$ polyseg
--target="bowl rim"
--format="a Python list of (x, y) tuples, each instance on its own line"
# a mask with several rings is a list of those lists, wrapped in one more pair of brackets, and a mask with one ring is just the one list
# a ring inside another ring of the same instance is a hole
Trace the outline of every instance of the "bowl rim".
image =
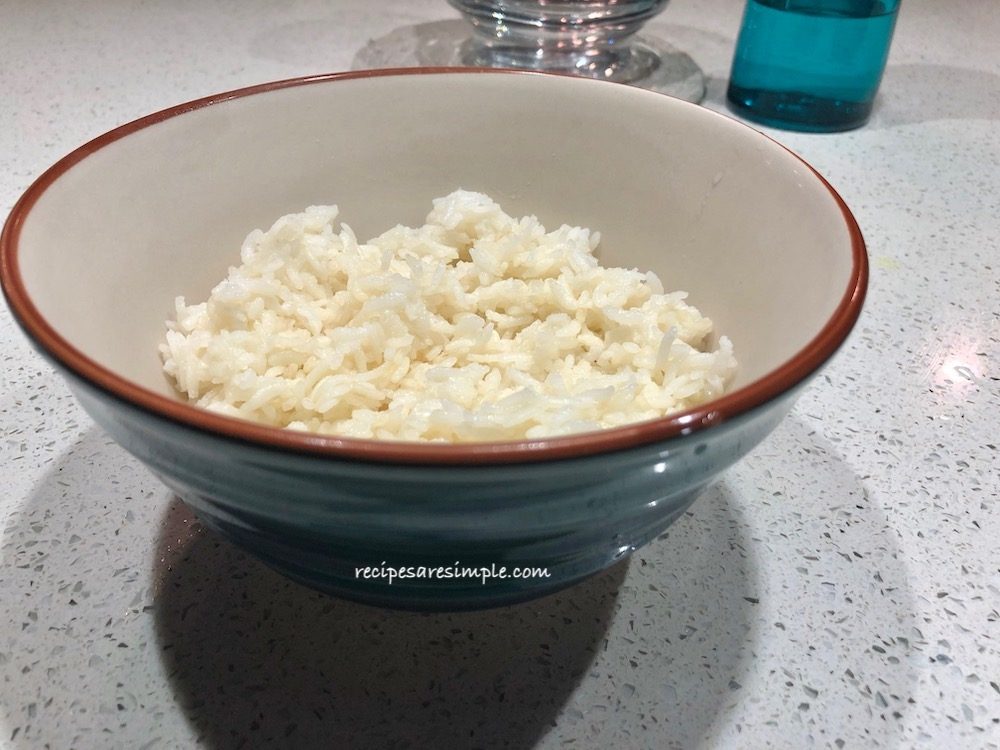
[(822, 175), (805, 160), (769, 136), (733, 118), (667, 95), (600, 81), (590, 81), (587, 85), (620, 86), (642, 95), (671, 98), (677, 106), (698, 108), (704, 116), (721, 118), (778, 145), (802, 163), (822, 184), (839, 207), (850, 238), (852, 265), (847, 287), (832, 315), (816, 335), (793, 356), (758, 379), (705, 404), (659, 418), (598, 431), (545, 438), (495, 442), (427, 443), (342, 437), (289, 430), (222, 415), (158, 393), (118, 375), (81, 352), (58, 333), (33, 304), (20, 271), (18, 256), (21, 229), (37, 200), (59, 177), (91, 154), (135, 132), (195, 110), (232, 100), (292, 87), (389, 76), (464, 75), (500, 75), (584, 79), (530, 71), (477, 68), (437, 68), (417, 67), (338, 72), (272, 81), (215, 94), (163, 109), (115, 128), (79, 146), (43, 172), (16, 202), (0, 234), (0, 285), (15, 318), (30, 339), (57, 363), (96, 388), (149, 414), (215, 436), (294, 453), (380, 463), (442, 465), (510, 464), (575, 458), (638, 447), (688, 435), (736, 418), (774, 399), (809, 378), (837, 351), (856, 323), (867, 291), (869, 269), (865, 243), (859, 226), (843, 199)]

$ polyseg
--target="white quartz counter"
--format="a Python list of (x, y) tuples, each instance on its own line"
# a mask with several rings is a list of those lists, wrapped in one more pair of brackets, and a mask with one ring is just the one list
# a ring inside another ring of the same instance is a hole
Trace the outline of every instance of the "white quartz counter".
[[(855, 212), (869, 244), (872, 273), (868, 302), (853, 336), (773, 436), (695, 503), (688, 515), (624, 566), (543, 601), (485, 613), (430, 616), (382, 611), (319, 596), (290, 583), (198, 527), (190, 512), (83, 414), (51, 368), (32, 351), (4, 306), (0, 315), (0, 603), (0, 748), (344, 747), (975, 748), (1000, 746), (1000, 342), (1000, 15), (995, 0), (905, 0), (876, 114), (863, 130), (826, 136), (769, 131), (826, 175)], [(349, 68), (366, 43), (415, 24), (457, 17), (443, 0), (290, 0), (146, 0), (0, 0), (0, 212), (4, 217), (31, 181), (66, 151), (120, 123), (184, 100), (265, 80)], [(724, 111), (723, 92), (742, 6), (737, 0), (674, 0), (649, 28), (689, 52), (710, 76), (706, 106)]]

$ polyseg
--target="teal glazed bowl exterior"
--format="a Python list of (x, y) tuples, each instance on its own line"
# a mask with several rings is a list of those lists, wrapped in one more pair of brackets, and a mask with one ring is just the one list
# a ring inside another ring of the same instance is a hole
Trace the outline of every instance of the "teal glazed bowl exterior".
[[(803, 161), (753, 129), (685, 102), (617, 84), (527, 73), (438, 69), (338, 74), (266, 84), (185, 104), (122, 126), (75, 150), (40, 177), (15, 206), (0, 238), (0, 279), (13, 314), (38, 351), (58, 369), (91, 417), (190, 506), (208, 526), (291, 578), (322, 591), (375, 605), (428, 610), (483, 608), (525, 600), (566, 587), (613, 564), (661, 534), (718, 474), (747, 453), (781, 421), (806, 383), (843, 343), (858, 317), (867, 285), (867, 256), (858, 226), (835, 191)], [(602, 231), (602, 261), (656, 271), (669, 289), (683, 289), (734, 343), (741, 370), (727, 395), (696, 409), (625, 427), (549, 439), (452, 445), (347, 439), (272, 428), (208, 412), (180, 400), (164, 377), (156, 348), (177, 294), (201, 300), (237, 259), (244, 234), (309, 204), (335, 203), (360, 237), (398, 222), (419, 224), (433, 199), (458, 187), (487, 192), (512, 214), (535, 213), (545, 224), (574, 223)]]
[[(336, 595), (381, 606), (433, 610), (471, 609), (514, 603), (561, 589), (604, 569), (663, 533), (689, 506), (710, 481), (771, 431), (792, 406), (793, 393), (700, 434), (583, 458), (515, 464), (464, 466), (390, 465), (281, 452), (238, 441), (224, 440), (148, 414), (77, 380), (71, 388), (91, 416), (196, 511), (203, 523), (252, 553), (277, 570), (306, 585)], [(444, 568), (507, 569), (507, 578), (414, 578), (399, 580), (364, 576), (363, 568)], [(545, 574), (514, 578), (514, 568), (543, 569)]]

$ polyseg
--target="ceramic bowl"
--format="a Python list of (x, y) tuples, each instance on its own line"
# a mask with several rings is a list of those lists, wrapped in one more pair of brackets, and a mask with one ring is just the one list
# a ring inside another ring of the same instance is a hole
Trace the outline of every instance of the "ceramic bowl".
[[(265, 84), (184, 104), (120, 127), (77, 149), (42, 175), (14, 207), (1, 239), (3, 288), (15, 317), (40, 352), (61, 372), (87, 412), (216, 530), (286, 574), (317, 589), (381, 605), (429, 609), (480, 608), (539, 596), (594, 574), (661, 534), (713, 478), (752, 448), (784, 417), (801, 389), (843, 342), (857, 318), (866, 288), (867, 262), (861, 232), (840, 197), (806, 163), (767, 137), (724, 116), (668, 97), (617, 84), (527, 73), (459, 70), (411, 70), (339, 74)], [(728, 395), (697, 409), (622, 428), (544, 440), (447, 445), (341, 439), (271, 428), (206, 412), (180, 400), (164, 377), (157, 349), (176, 294), (201, 300), (236, 260), (245, 233), (310, 204), (336, 203), (359, 236), (370, 236), (395, 222), (421, 224), (432, 199), (460, 187), (488, 193), (513, 215), (536, 214), (545, 225), (574, 224), (601, 230), (603, 262), (656, 271), (669, 289), (682, 289), (732, 339), (741, 369)], [(457, 566), (498, 572), (486, 578), (417, 570)], [(414, 568), (411, 579), (377, 577), (389, 568)], [(546, 568), (546, 575), (514, 577), (521, 567)]]

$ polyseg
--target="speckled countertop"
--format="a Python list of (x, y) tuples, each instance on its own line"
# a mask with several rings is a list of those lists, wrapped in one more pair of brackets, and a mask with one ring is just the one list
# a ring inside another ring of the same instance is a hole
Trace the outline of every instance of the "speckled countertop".
[[(387, 612), (326, 598), (293, 585), (198, 527), (190, 513), (82, 413), (57, 377), (30, 349), (4, 307), (0, 319), (0, 523), (0, 748), (339, 747), (712, 747), (735, 748), (1000, 747), (1000, 364), (1000, 19), (994, 1), (905, 1), (876, 116), (863, 130), (832, 136), (771, 133), (812, 162), (843, 193), (865, 231), (873, 264), (869, 301), (854, 335), (775, 434), (700, 499), (669, 534), (605, 575), (543, 601), (486, 613), (432, 616)], [(0, 207), (4, 216), (34, 177), (68, 150), (115, 125), (183, 100), (260, 81), (351, 67), (369, 44), (405, 27), (455, 16), (443, 1), (179, 0), (172, 2), (9, 0), (0, 3)], [(676, 0), (649, 27), (690, 53), (710, 76), (706, 106), (723, 110), (722, 95), (742, 6), (736, 0)]]

